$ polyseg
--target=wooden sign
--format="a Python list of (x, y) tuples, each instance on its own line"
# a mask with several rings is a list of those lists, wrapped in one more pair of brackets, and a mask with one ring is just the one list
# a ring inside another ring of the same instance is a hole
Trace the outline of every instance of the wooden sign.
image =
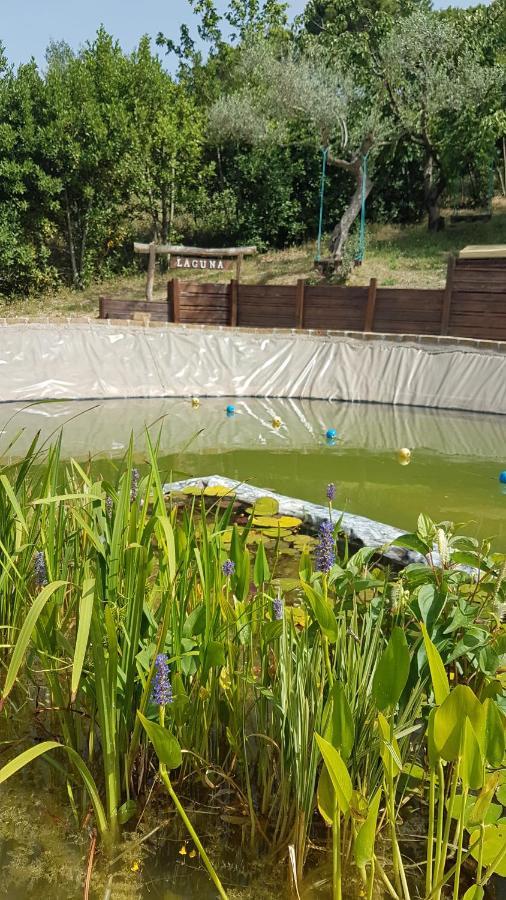
[(181, 256), (177, 255), (173, 256), (171, 254), (169, 265), (170, 269), (185, 269), (219, 271), (228, 270), (233, 268), (234, 262), (232, 258), (205, 258)]
[(134, 242), (134, 253), (145, 254), (149, 255), (146, 288), (146, 300), (153, 301), (153, 289), (155, 273), (156, 257), (160, 255), (169, 256), (169, 268), (174, 269), (201, 271), (221, 271), (232, 268), (235, 260), (236, 274), (236, 280), (239, 281), (242, 261), (244, 256), (256, 254), (256, 247), (248, 247), (213, 249), (166, 245), (158, 245), (154, 242), (149, 244)]

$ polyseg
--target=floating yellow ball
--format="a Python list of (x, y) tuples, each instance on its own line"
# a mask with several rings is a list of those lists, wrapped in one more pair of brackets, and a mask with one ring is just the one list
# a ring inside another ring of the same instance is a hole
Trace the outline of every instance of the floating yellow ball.
[(272, 420), (272, 427), (278, 429), (276, 428), (280, 428), (282, 424), (282, 420), (278, 417), (274, 417)]
[(197, 408), (200, 406), (200, 402), (199, 398), (195, 397), (191, 399), (191, 404), (193, 408)]
[(398, 460), (401, 465), (406, 465), (410, 463), (411, 459), (411, 450), (408, 448), (401, 448), (398, 452)]

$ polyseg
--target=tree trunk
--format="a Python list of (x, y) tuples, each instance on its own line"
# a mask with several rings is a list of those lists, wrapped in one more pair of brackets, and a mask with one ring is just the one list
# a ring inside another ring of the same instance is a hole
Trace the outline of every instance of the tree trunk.
[[(342, 262), (344, 250), (352, 225), (360, 214), (362, 205), (363, 187), (363, 172), (361, 162), (359, 162), (354, 172), (356, 183), (355, 191), (341, 219), (334, 229), (331, 236), (330, 243), (330, 250), (334, 260), (334, 267), (337, 272)], [(366, 175), (365, 193), (366, 199), (371, 192), (373, 185), (372, 180)]]
[(440, 198), (446, 185), (446, 182), (440, 171), (437, 171), (437, 164), (433, 154), (429, 149), (424, 165), (424, 202), (428, 217), (428, 231), (433, 232), (441, 230), (444, 226), (444, 222), (440, 212)]
[(71, 265), (72, 275), (72, 281), (74, 286), (79, 287), (80, 285), (79, 271), (78, 271), (73, 232), (70, 208), (67, 190), (65, 188), (65, 210), (67, 230), (67, 239)]

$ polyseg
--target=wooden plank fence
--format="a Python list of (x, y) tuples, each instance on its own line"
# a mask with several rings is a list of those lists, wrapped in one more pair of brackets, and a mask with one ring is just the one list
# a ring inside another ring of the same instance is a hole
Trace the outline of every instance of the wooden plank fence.
[(235, 279), (227, 283), (197, 283), (174, 278), (169, 281), (167, 299), (155, 301), (124, 300), (100, 297), (100, 318), (141, 320), (149, 315), (151, 320), (187, 324), (203, 324), (241, 327), (355, 331), (400, 334), (444, 335), (506, 341), (506, 258), (488, 259), (456, 259), (450, 256), (445, 289), (439, 290), (380, 288), (374, 278), (368, 286), (307, 285), (302, 279), (294, 285), (253, 285), (240, 283)]

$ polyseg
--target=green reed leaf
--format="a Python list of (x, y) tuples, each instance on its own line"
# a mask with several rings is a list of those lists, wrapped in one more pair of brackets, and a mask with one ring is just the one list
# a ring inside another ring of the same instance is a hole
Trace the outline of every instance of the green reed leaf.
[(95, 579), (90, 578), (83, 581), (82, 593), (79, 605), (79, 619), (72, 670), (71, 687), (71, 692), (72, 702), (75, 700), (83, 668), (86, 651), (88, 644), (91, 619), (93, 608), (95, 588)]
[(13, 687), (24, 658), (29, 643), (31, 639), (39, 617), (46, 604), (51, 598), (55, 592), (66, 585), (67, 581), (55, 581), (44, 587), (35, 599), (20, 630), (13, 652), (7, 673), (2, 696), (3, 700), (6, 699)]
[(104, 809), (94, 780), (89, 770), (77, 752), (70, 747), (55, 741), (47, 741), (32, 747), (20, 754), (0, 769), (0, 785), (25, 766), (39, 757), (54, 749), (60, 749), (66, 752), (81, 776), (93, 806), (98, 828), (103, 839), (108, 835), (108, 825)]

